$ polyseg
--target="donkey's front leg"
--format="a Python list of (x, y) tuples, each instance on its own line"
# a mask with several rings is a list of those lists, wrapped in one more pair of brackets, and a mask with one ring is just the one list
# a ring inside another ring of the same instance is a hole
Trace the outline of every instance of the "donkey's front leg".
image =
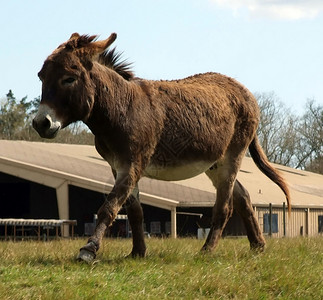
[[(126, 210), (131, 229), (132, 233), (133, 245), (132, 251), (130, 255), (133, 257), (145, 257), (146, 251), (146, 245), (144, 240), (143, 219), (144, 221), (143, 211), (140, 203), (139, 196), (139, 190), (137, 183), (131, 194), (125, 202), (124, 207)], [(116, 180), (117, 174), (116, 170), (112, 169), (113, 174)]]
[(98, 212), (98, 222), (93, 235), (89, 238), (88, 242), (85, 246), (81, 248), (79, 254), (78, 259), (83, 261), (90, 262), (96, 257), (96, 254), (99, 249), (106, 230), (113, 222), (122, 206), (130, 195), (136, 184), (137, 180), (133, 179), (130, 172), (128, 173), (124, 173), (120, 176), (118, 176), (114, 187), (108, 195), (103, 204), (100, 208)]

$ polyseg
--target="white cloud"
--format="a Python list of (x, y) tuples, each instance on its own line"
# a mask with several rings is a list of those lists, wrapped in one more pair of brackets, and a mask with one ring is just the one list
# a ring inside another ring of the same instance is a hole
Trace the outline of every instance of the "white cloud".
[(310, 19), (314, 18), (323, 12), (323, 0), (209, 0), (212, 2), (221, 7), (228, 8), (233, 10), (234, 14), (240, 14), (243, 10), (247, 10), (250, 17), (253, 18), (261, 18), (278, 19), (287, 20)]

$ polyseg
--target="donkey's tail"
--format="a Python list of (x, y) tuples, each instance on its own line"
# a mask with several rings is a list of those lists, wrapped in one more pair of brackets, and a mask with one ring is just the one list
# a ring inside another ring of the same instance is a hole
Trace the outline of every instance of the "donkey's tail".
[(258, 138), (256, 135), (249, 146), (249, 151), (252, 158), (255, 163), (260, 170), (269, 178), (275, 183), (278, 185), (285, 195), (286, 197), (288, 209), (289, 215), (291, 211), (291, 204), (289, 188), (288, 188), (287, 184), (284, 179), (275, 168), (271, 166), (264, 152), (259, 143)]

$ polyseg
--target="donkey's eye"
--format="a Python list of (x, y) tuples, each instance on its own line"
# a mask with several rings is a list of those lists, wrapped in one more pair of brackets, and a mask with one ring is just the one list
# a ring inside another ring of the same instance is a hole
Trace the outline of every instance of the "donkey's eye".
[(74, 81), (75, 82), (76, 79), (73, 77), (66, 77), (66, 78), (64, 77), (61, 82), (62, 85), (65, 86), (71, 85)]

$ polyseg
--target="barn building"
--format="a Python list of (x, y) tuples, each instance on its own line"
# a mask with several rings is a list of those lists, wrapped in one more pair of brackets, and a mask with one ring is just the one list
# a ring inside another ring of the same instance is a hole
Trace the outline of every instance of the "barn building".
[[(111, 190), (114, 180), (109, 166), (99, 155), (93, 146), (0, 140), (0, 199), (1, 203), (0, 218), (64, 219), (77, 220), (76, 235), (81, 236), (90, 234), (95, 222), (94, 216), (104, 199), (104, 194)], [(292, 212), (290, 217), (285, 213), (284, 196), (279, 188), (257, 169), (251, 158), (245, 157), (237, 179), (248, 189), (261, 227), (265, 234), (270, 234), (275, 237), (304, 235), (313, 236), (323, 233), (323, 176), (278, 165), (274, 165), (285, 177), (290, 186), (292, 201)], [(142, 178), (139, 184), (141, 193), (140, 198), (143, 205), (145, 222), (145, 231), (153, 235), (168, 235), (175, 236), (197, 235), (197, 232), (209, 226), (211, 212), (215, 199), (215, 190), (207, 176), (203, 174), (194, 178), (175, 182), (166, 182)], [(238, 214), (234, 213), (225, 230), (224, 235), (245, 235), (245, 228)], [(128, 235), (129, 230), (127, 220), (120, 218), (112, 228), (110, 234), (121, 236)]]

